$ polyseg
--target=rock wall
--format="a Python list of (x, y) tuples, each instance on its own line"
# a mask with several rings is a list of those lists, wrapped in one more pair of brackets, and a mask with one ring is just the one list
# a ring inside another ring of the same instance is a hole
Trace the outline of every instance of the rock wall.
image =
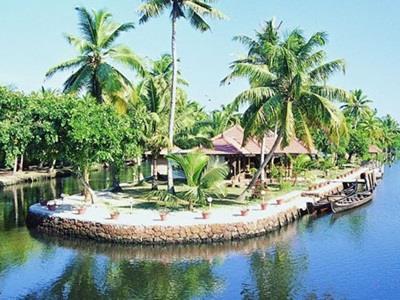
[(235, 240), (258, 236), (274, 231), (300, 218), (300, 210), (294, 207), (273, 217), (269, 217), (250, 222), (240, 222), (225, 224), (208, 224), (185, 226), (126, 226), (98, 223), (73, 219), (65, 219), (58, 217), (54, 217), (47, 215), (41, 215), (29, 212), (27, 219), (27, 223), (28, 227), (42, 233), (61, 236), (81, 238), (105, 242), (132, 244), (176, 244), (199, 243), (207, 243), (231, 240)]

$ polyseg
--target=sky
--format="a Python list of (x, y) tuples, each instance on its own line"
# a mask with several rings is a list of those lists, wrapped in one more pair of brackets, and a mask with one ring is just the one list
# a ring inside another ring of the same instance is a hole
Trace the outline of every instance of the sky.
[[(178, 54), (181, 62), (180, 66), (183, 76), (190, 84), (187, 90), (190, 98), (198, 101), (208, 110), (215, 109), (232, 101), (237, 94), (248, 86), (245, 81), (236, 81), (228, 86), (220, 86), (220, 80), (229, 73), (229, 63), (244, 54), (245, 50), (239, 43), (232, 41), (233, 36), (244, 34), (252, 36), (263, 23), (273, 17), (283, 23), (281, 27), (285, 32), (299, 27), (308, 36), (318, 31), (326, 31), (329, 36), (329, 42), (326, 48), (330, 59), (344, 58), (346, 62), (346, 75), (338, 74), (331, 79), (331, 84), (350, 90), (361, 89), (374, 101), (373, 106), (377, 108), (380, 115), (390, 114), (400, 121), (400, 107), (398, 103), (398, 90), (400, 83), (400, 1), (385, 0), (225, 0), (220, 0), (214, 5), (230, 18), (222, 21), (211, 21), (212, 31), (204, 33), (197, 32), (183, 20), (179, 21), (177, 31)], [(78, 34), (75, 6), (84, 6), (91, 9), (106, 9), (112, 13), (115, 21), (136, 23), (136, 29), (122, 35), (118, 42), (128, 45), (139, 55), (152, 59), (170, 51), (170, 22), (167, 14), (139, 26), (137, 10), (141, 2), (137, 0), (65, 0), (61, 1), (47, 0), (2, 0), (1, 7), (0, 46), (0, 85), (9, 85), (27, 92), (37, 90), (44, 86), (48, 88), (61, 88), (69, 73), (58, 74), (50, 80), (44, 81), (44, 75), (49, 68), (76, 55), (74, 49), (68, 45), (64, 37), (64, 33)], [(133, 79), (134, 75), (127, 71), (127, 75)]]

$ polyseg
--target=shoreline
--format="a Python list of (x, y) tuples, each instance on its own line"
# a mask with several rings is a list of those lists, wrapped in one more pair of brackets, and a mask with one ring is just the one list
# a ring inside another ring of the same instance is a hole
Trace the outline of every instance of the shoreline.
[[(87, 212), (82, 215), (76, 214), (76, 210), (82, 202), (80, 196), (76, 195), (66, 198), (56, 211), (50, 211), (39, 204), (32, 205), (29, 209), (27, 224), (29, 228), (45, 234), (93, 240), (101, 242), (150, 245), (155, 244), (192, 244), (207, 243), (245, 239), (266, 234), (278, 230), (299, 219), (306, 213), (306, 203), (318, 199), (300, 191), (294, 191), (278, 198), (284, 200), (282, 205), (276, 204), (276, 199), (268, 201), (268, 206), (267, 210), (261, 210), (259, 204), (248, 205), (249, 214), (241, 217), (239, 208), (235, 207), (216, 208), (211, 210), (211, 215), (209, 219), (202, 219), (200, 211), (194, 212), (183, 211), (170, 213), (166, 221), (161, 221), (158, 210), (136, 209), (129, 214), (125, 213), (121, 214), (117, 220), (112, 220), (107, 209), (98, 205), (87, 208)], [(369, 168), (362, 168), (339, 180), (331, 181), (313, 192), (319, 191), (324, 193), (337, 190), (342, 181), (346, 181), (358, 179), (361, 173), (367, 171)], [(99, 193), (100, 197), (108, 197), (105, 193)]]
[(17, 185), (17, 184), (34, 182), (43, 180), (47, 180), (55, 178), (72, 176), (72, 172), (68, 169), (55, 169), (54, 171), (50, 172), (46, 170), (30, 171), (22, 171), (14, 173), (12, 172), (0, 172), (0, 188), (8, 186)]

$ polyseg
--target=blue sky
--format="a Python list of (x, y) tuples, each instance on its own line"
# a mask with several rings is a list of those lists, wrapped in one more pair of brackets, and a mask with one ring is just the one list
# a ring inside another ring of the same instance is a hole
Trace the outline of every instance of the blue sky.
[[(374, 101), (374, 105), (382, 116), (388, 112), (400, 121), (400, 107), (397, 103), (400, 72), (400, 19), (397, 15), (400, 11), (400, 2), (391, 0), (353, 0), (349, 1), (325, 0), (221, 0), (215, 5), (230, 18), (226, 21), (211, 21), (213, 31), (206, 33), (197, 32), (184, 22), (180, 21), (178, 25), (178, 53), (180, 57), (183, 76), (191, 83), (188, 89), (189, 96), (203, 104), (209, 110), (230, 102), (236, 94), (246, 87), (246, 83), (238, 81), (228, 86), (220, 87), (219, 82), (228, 72), (229, 63), (245, 52), (241, 45), (232, 41), (232, 37), (239, 34), (252, 35), (264, 21), (274, 17), (279, 21), (283, 21), (283, 29), (288, 30), (301, 27), (307, 35), (320, 30), (329, 33), (329, 42), (327, 49), (330, 58), (345, 58), (347, 65), (346, 75), (336, 75), (331, 82), (346, 89), (362, 88)], [(3, 0), (0, 33), (1, 40), (0, 55), (0, 84), (12, 85), (25, 91), (38, 90), (42, 85), (53, 88), (59, 88), (68, 74), (58, 75), (44, 83), (44, 74), (49, 67), (73, 56), (75, 51), (63, 39), (63, 33), (77, 33), (77, 18), (74, 7), (81, 5), (94, 9), (107, 8), (114, 16), (115, 20), (122, 22), (131, 21), (136, 22), (136, 29), (123, 35), (119, 42), (129, 45), (139, 55), (155, 58), (169, 51), (170, 39), (170, 26), (168, 16), (165, 15), (144, 25), (139, 25), (136, 10), (141, 1), (133, 0), (119, 0), (115, 1), (103, 0), (66, 0), (62, 1), (46, 0)]]

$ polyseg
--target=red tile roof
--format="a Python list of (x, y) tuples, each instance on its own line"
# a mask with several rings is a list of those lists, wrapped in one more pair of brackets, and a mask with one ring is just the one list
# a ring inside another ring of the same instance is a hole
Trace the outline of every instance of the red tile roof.
[(375, 154), (382, 153), (382, 151), (378, 146), (374, 145), (370, 145), (369, 148), (368, 152), (372, 154)]
[[(207, 149), (202, 148), (201, 151), (207, 154), (214, 155), (237, 155), (239, 154), (247, 156), (252, 156), (259, 155), (261, 151), (261, 145), (256, 139), (250, 138), (245, 145), (242, 145), (244, 134), (244, 130), (239, 124), (230, 128), (221, 134), (212, 139), (213, 148)], [(313, 148), (310, 152), (298, 139), (293, 139), (289, 145), (283, 149), (279, 148), (276, 151), (277, 154), (315, 154), (317, 153)], [(268, 153), (272, 147), (277, 136), (270, 132), (267, 134), (266, 145), (266, 153)]]

